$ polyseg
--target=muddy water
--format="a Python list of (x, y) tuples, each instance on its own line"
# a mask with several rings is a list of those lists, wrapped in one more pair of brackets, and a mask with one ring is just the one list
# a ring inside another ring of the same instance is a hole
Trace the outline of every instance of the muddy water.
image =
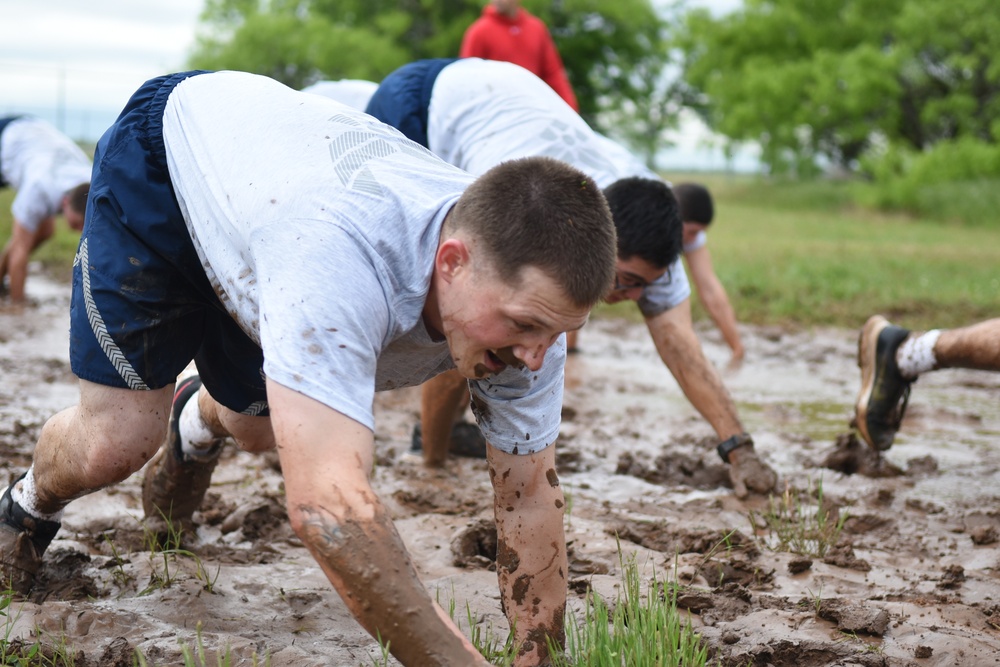
[[(627, 557), (633, 554), (645, 574), (689, 586), (680, 600), (714, 652), (737, 665), (989, 665), (1000, 655), (1000, 507), (1000, 374), (947, 370), (926, 376), (915, 385), (907, 420), (887, 459), (901, 474), (881, 478), (842, 474), (822, 465), (846, 431), (858, 382), (855, 331), (827, 329), (808, 332), (746, 327), (747, 361), (741, 370), (725, 378), (757, 447), (792, 491), (822, 486), (827, 501), (849, 516), (834, 554), (804, 559), (755, 541), (748, 513), (768, 509), (767, 498), (735, 499), (715, 450), (712, 432), (681, 394), (640, 325), (597, 319), (581, 334), (582, 353), (569, 358), (558, 476), (567, 494), (570, 587), (569, 614), (579, 614), (587, 587), (613, 600), (620, 580), (618, 543)], [(33, 595), (15, 609), (12, 634), (29, 636), (36, 627), (85, 652), (78, 665), (131, 665), (131, 651), (141, 650), (150, 665), (180, 665), (179, 640), (193, 646), (199, 622), (210, 663), (229, 646), (232, 665), (251, 665), (253, 655), (269, 655), (273, 665), (371, 665), (381, 652), (355, 621), (287, 525), (279, 471), (275, 459), (227, 450), (201, 513), (197, 533), (185, 537), (184, 546), (197, 556), (172, 560), (168, 573), (145, 543), (141, 526), (140, 476), (71, 504)], [(460, 459), (432, 472), (406, 451), (419, 408), (419, 391), (413, 388), (378, 395), (374, 486), (391, 513), (424, 583), (447, 608), (453, 600), (462, 625), (469, 614), (502, 635), (505, 631), (489, 537), (492, 497), (485, 461)], [(24, 469), (44, 418), (75, 400), (75, 382), (68, 368), (66, 345), (68, 289), (34, 275), (28, 287), (38, 305), (20, 318), (0, 313), (0, 478)], [(728, 358), (717, 334), (702, 330), (707, 354), (720, 368)]]

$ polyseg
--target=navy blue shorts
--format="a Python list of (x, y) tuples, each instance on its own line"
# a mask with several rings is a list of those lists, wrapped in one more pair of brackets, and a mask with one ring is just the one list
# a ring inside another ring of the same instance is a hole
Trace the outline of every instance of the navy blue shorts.
[(202, 381), (213, 398), (233, 411), (254, 415), (267, 414), (262, 350), (226, 312), (205, 274), (180, 211), (167, 169), (162, 120), (168, 96), (182, 80), (205, 72), (195, 71), (162, 76), (148, 81), (132, 96), (122, 113), (97, 144), (85, 222), (73, 272), (70, 332), (70, 355), (73, 372), (82, 379), (106, 386), (136, 390), (157, 389), (172, 384), (191, 360), (195, 360)]
[(420, 60), (400, 67), (384, 79), (370, 100), (366, 108), (366, 113), (402, 132), (408, 138), (428, 149), (428, 111), (434, 84), (440, 71), (457, 60), (453, 58)]

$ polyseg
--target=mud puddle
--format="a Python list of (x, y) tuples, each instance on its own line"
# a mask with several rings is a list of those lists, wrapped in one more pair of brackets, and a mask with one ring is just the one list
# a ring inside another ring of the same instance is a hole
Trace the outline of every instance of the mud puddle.
[[(682, 587), (679, 601), (716, 655), (731, 665), (990, 665), (1000, 656), (1000, 446), (1000, 376), (957, 370), (927, 375), (915, 386), (903, 431), (874, 474), (846, 437), (858, 380), (855, 330), (794, 331), (746, 327), (747, 362), (726, 380), (757, 447), (782, 476), (782, 487), (811, 503), (821, 485), (825, 504), (846, 518), (837, 543), (823, 556), (806, 557), (772, 549), (749, 519), (770, 509), (768, 498), (735, 499), (713, 447), (712, 431), (687, 402), (658, 357), (642, 325), (596, 319), (582, 332), (582, 353), (569, 359), (559, 468), (567, 496), (566, 530), (570, 553), (570, 609), (580, 612), (586, 589), (614, 600), (620, 578), (620, 554), (635, 558), (645, 574)], [(253, 655), (269, 655), (273, 665), (371, 665), (380, 655), (378, 646), (355, 622), (284, 520), (280, 474), (273, 459), (228, 450), (219, 466), (197, 533), (184, 539), (191, 556), (178, 557), (164, 574), (163, 559), (147, 550), (141, 523), (140, 476), (76, 502), (67, 511), (63, 529), (47, 555), (40, 586), (8, 615), (10, 636), (61, 638), (80, 653), (76, 665), (125, 665), (136, 648), (154, 665), (181, 665), (180, 642), (193, 647), (199, 623), (209, 662), (228, 647), (233, 665), (251, 665)], [(441, 471), (428, 471), (407, 451), (419, 404), (419, 391), (407, 389), (378, 396), (374, 485), (392, 512), (424, 582), (443, 601), (504, 633), (490, 539), (492, 499), (485, 462), (454, 459)], [(44, 418), (75, 401), (76, 387), (67, 362), (68, 288), (33, 274), (29, 289), (38, 304), (20, 318), (0, 313), (0, 479), (24, 469)], [(715, 332), (705, 329), (702, 338), (709, 357), (721, 367), (728, 357)]]

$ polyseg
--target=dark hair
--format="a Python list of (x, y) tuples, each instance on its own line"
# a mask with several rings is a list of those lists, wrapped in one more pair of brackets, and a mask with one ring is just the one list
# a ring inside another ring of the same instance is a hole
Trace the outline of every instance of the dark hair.
[(648, 178), (631, 177), (618, 180), (604, 190), (617, 232), (619, 257), (626, 259), (637, 256), (658, 268), (669, 267), (678, 257), (682, 246), (682, 225), (676, 198), (668, 185), (662, 181)]
[(484, 246), (501, 278), (510, 284), (516, 284), (524, 267), (535, 266), (558, 282), (568, 298), (577, 306), (590, 307), (600, 300), (613, 282), (616, 253), (615, 229), (603, 195), (592, 179), (566, 163), (548, 157), (529, 157), (501, 163), (480, 176), (462, 195), (448, 219), (449, 227), (469, 230)]
[(68, 197), (68, 204), (76, 211), (85, 216), (90, 186), (89, 182), (78, 185), (66, 193)]
[(707, 226), (712, 222), (714, 215), (714, 207), (712, 198), (707, 188), (699, 184), (686, 182), (677, 184), (673, 189), (679, 205), (682, 222), (696, 222)]

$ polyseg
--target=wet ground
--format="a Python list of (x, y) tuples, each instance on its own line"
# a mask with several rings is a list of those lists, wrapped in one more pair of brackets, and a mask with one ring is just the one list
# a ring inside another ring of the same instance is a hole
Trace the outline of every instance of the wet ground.
[[(883, 460), (874, 459), (849, 436), (848, 424), (858, 383), (855, 330), (828, 329), (803, 331), (745, 327), (748, 360), (741, 370), (725, 378), (758, 449), (782, 476), (783, 497), (736, 500), (713, 448), (712, 432), (689, 405), (654, 351), (642, 324), (597, 319), (581, 334), (582, 353), (569, 358), (563, 433), (559, 448), (560, 474), (568, 496), (566, 524), (570, 545), (571, 609), (579, 610), (588, 587), (613, 602), (620, 577), (619, 549), (649, 576), (682, 584), (677, 601), (724, 665), (785, 666), (1000, 665), (1000, 374), (947, 370), (924, 376), (915, 386), (901, 435)], [(381, 656), (377, 645), (353, 620), (314, 562), (287, 526), (276, 460), (227, 450), (193, 534), (174, 557), (150, 552), (142, 521), (139, 473), (123, 484), (72, 503), (30, 600), (7, 609), (6, 636), (42, 637), (78, 650), (76, 665), (130, 665), (137, 648), (151, 665), (182, 665), (181, 648), (195, 646), (199, 626), (210, 664), (228, 646), (234, 665), (253, 665), (253, 656), (270, 656), (272, 666), (371, 665)], [(505, 634), (492, 560), (491, 492), (484, 462), (453, 459), (443, 471), (426, 471), (407, 450), (418, 407), (418, 390), (383, 393), (377, 400), (375, 487), (390, 507), (424, 582), (466, 627), (470, 618)], [(37, 304), (23, 316), (0, 313), (0, 478), (23, 471), (44, 418), (75, 401), (75, 382), (67, 364), (67, 288), (33, 275), (29, 288)], [(843, 529), (803, 545), (808, 557), (783, 550), (773, 527), (784, 505), (815, 520), (822, 490), (822, 515)], [(721, 366), (727, 358), (717, 334), (706, 328), (702, 336), (708, 356)]]

